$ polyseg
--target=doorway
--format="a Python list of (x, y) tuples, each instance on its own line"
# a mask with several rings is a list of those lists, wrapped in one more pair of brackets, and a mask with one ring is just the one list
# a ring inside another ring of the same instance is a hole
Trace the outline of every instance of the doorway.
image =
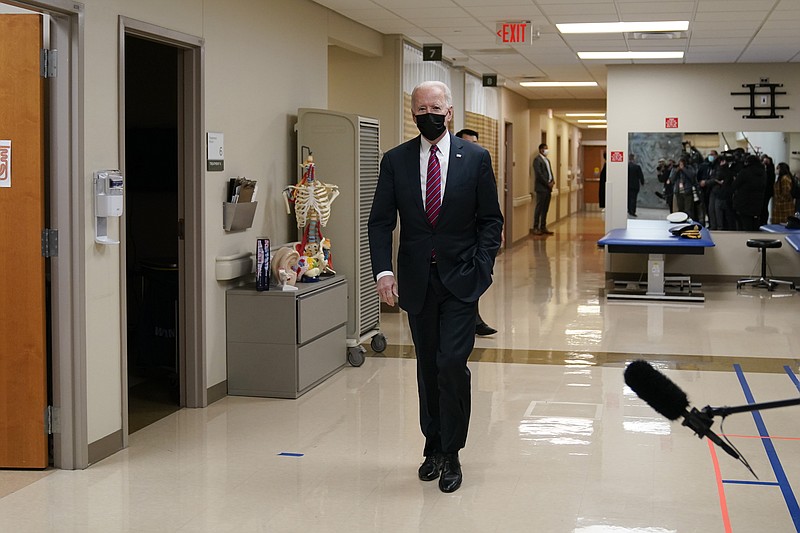
[(594, 210), (605, 207), (600, 198), (601, 190), (600, 185), (601, 171), (604, 164), (603, 155), (605, 152), (605, 146), (597, 145), (583, 145), (583, 159), (582, 166), (584, 178), (584, 201), (587, 209)]
[(126, 273), (128, 432), (132, 433), (180, 409), (181, 401), (180, 347), (182, 342), (179, 318), (184, 307), (179, 298), (179, 195), (184, 177), (179, 171), (179, 51), (176, 47), (128, 34), (125, 38), (125, 161), (125, 269)]
[(514, 163), (513, 136), (513, 123), (505, 122), (504, 147), (504, 204), (505, 210), (504, 233), (504, 247), (510, 247), (513, 243), (513, 222), (514, 200), (513, 175)]

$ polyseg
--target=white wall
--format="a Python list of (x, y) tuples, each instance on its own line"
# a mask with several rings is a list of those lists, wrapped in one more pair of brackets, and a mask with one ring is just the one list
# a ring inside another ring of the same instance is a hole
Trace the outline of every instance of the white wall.
[[(286, 215), (280, 193), (284, 186), (296, 180), (293, 144), (293, 125), (298, 107), (327, 108), (328, 21), (335, 19), (336, 39), (346, 40), (345, 22), (319, 5), (306, 0), (169, 0), (85, 0), (84, 109), (85, 206), (91, 206), (91, 172), (101, 168), (118, 168), (118, 19), (121, 15), (205, 39), (205, 130), (225, 133), (225, 172), (206, 172), (204, 179), (205, 204), (206, 306), (204, 310), (207, 381), (209, 387), (226, 380), (224, 284), (214, 280), (215, 256), (253, 250), (258, 236), (287, 240), (292, 220)], [(88, 439), (90, 443), (121, 429), (122, 413), (120, 304), (121, 290), (119, 249), (94, 245), (92, 212), (88, 208), (84, 214), (86, 239), (87, 323)], [(222, 209), (227, 177), (242, 175), (259, 181), (258, 208), (253, 228), (244, 232), (227, 234), (222, 230)], [(360, 39), (353, 48), (368, 49), (369, 37), (361, 27), (352, 34)]]

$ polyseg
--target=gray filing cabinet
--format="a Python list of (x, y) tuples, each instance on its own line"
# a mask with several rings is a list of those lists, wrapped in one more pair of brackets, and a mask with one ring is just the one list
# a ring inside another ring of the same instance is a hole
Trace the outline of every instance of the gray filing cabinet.
[(338, 275), (313, 283), (297, 283), (299, 291), (282, 291), (274, 287), (268, 291), (256, 292), (254, 283), (226, 291), (226, 315), (228, 394), (232, 395), (297, 398), (341, 368), (346, 362), (347, 284), (345, 276)]

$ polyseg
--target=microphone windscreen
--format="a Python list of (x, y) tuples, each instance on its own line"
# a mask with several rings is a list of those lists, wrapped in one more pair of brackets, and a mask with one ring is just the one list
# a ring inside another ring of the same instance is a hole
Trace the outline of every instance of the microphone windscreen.
[(684, 414), (689, 404), (686, 393), (662, 373), (653, 368), (647, 361), (637, 360), (629, 364), (624, 373), (625, 383), (643, 400), (655, 410), (670, 420), (676, 420)]

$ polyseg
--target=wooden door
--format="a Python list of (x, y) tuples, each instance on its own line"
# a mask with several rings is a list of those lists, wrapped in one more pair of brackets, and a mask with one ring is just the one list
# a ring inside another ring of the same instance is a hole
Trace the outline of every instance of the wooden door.
[(40, 51), (42, 47), (42, 17), (34, 14), (10, 14), (0, 16), (0, 144), (0, 468), (44, 468), (48, 466), (48, 441), (44, 423), (47, 400), (45, 262), (41, 250), (41, 234), (44, 227), (44, 174), (43, 79), (40, 75)]
[(583, 161), (582, 174), (584, 178), (584, 202), (587, 204), (599, 204), (599, 193), (600, 171), (602, 169), (603, 161), (602, 155), (605, 150), (605, 146), (583, 146)]

